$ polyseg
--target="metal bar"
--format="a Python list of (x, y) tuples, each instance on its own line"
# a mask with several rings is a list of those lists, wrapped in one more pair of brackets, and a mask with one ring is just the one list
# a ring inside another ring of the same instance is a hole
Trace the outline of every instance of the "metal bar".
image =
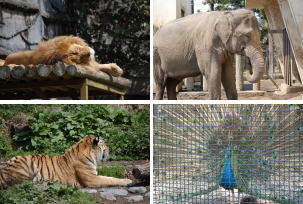
[(273, 41), (273, 37), (271, 33), (269, 33), (268, 36), (268, 56), (269, 64), (268, 71), (269, 77), (270, 75), (273, 79), (274, 69), (274, 54)]
[(283, 59), (285, 79), (285, 84), (289, 85), (290, 87), (292, 84), (291, 73), (291, 59), (292, 51), (290, 42), (288, 36), (287, 31), (288, 30), (284, 29), (283, 36)]
[(278, 29), (280, 30), (270, 30), (267, 32), (274, 34), (276, 34), (283, 33), (283, 29)]

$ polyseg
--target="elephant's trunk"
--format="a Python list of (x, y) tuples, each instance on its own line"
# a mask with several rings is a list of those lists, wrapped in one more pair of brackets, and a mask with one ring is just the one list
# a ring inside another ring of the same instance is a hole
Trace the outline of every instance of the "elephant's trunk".
[(263, 75), (265, 70), (265, 67), (263, 55), (261, 49), (256, 48), (259, 46), (249, 45), (244, 50), (247, 57), (249, 57), (252, 67), (253, 74), (248, 74), (247, 79), (250, 83), (255, 83), (259, 82)]

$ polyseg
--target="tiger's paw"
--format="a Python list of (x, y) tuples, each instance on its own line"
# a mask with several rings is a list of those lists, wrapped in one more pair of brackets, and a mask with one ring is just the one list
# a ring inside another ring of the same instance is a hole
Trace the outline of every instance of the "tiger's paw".
[(132, 180), (128, 179), (122, 179), (121, 184), (126, 186), (132, 183)]
[(109, 74), (112, 76), (117, 77), (121, 76), (123, 74), (123, 70), (116, 64), (114, 63), (110, 63), (112, 64), (109, 64), (111, 69), (109, 70)]

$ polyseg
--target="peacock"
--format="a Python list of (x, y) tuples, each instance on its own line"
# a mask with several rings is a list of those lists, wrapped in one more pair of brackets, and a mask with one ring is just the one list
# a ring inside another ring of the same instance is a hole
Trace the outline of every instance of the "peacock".
[(154, 105), (154, 198), (156, 203), (242, 203), (246, 200), (255, 201), (261, 203), (302, 203), (303, 199), (303, 105), (241, 104), (206, 104), (196, 105), (176, 104), (172, 105), (166, 104)]

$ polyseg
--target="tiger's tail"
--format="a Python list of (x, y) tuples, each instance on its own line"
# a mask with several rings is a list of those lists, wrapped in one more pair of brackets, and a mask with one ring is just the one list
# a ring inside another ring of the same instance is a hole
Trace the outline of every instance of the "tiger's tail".
[(8, 183), (4, 172), (3, 169), (0, 169), (0, 191), (2, 189), (6, 189), (8, 187)]

